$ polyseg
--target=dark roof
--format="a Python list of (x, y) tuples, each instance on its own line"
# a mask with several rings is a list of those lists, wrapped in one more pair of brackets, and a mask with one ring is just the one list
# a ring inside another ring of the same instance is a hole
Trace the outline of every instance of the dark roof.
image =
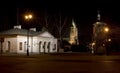
[(108, 25), (106, 23), (102, 22), (96, 22), (92, 25)]
[[(11, 29), (6, 31), (0, 32), (0, 35), (27, 35), (28, 31), (29, 30), (24, 29), (20, 29), (16, 28), (15, 29)], [(33, 35), (37, 33), (38, 32), (32, 31), (30, 29), (29, 34), (29, 35)]]

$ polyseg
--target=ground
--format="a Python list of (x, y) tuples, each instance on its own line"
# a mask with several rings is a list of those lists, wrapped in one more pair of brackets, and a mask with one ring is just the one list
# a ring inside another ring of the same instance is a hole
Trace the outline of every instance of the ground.
[(103, 55), (92, 55), (76, 53), (61, 53), (57, 54), (48, 54), (32, 55), (28, 56), (24, 55), (4, 55), (0, 56), (0, 73), (120, 73), (120, 69), (119, 71), (120, 65), (120, 56), (115, 55), (113, 56), (114, 55), (109, 56)]

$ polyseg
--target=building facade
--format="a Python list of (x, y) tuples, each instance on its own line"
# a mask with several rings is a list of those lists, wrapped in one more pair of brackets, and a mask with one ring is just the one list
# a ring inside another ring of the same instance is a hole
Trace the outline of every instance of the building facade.
[(71, 44), (78, 45), (79, 44), (78, 35), (78, 29), (74, 21), (72, 19), (72, 25), (70, 31), (70, 38), (69, 43)]
[(31, 28), (29, 31), (29, 32), (28, 34), (28, 30), (24, 29), (21, 28), (21, 25), (18, 25), (14, 26), (14, 28), (6, 31), (1, 32), (0, 35), (0, 48), (1, 52), (10, 53), (26, 53), (27, 51), (27, 49), (29, 49), (29, 53), (52, 53), (57, 52), (57, 39), (53, 36), (47, 31), (36, 31), (36, 29), (35, 28)]
[(106, 42), (107, 38), (108, 32), (107, 24), (101, 21), (100, 20), (100, 15), (98, 10), (97, 20), (98, 21), (94, 23), (93, 26), (93, 32), (92, 43), (93, 41), (92, 46), (92, 53), (99, 54), (105, 54), (106, 52), (106, 44), (107, 40)]

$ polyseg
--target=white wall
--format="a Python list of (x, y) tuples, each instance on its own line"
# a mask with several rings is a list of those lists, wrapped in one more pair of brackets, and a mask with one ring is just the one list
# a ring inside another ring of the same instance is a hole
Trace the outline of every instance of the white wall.
[[(29, 37), (29, 52), (32, 53), (44, 53), (42, 52), (46, 53), (51, 52), (52, 53), (53, 52), (57, 52), (57, 39), (56, 39), (53, 37), (47, 37), (35, 36), (33, 37)], [(20, 35), (16, 37), (15, 36), (13, 37), (6, 37), (3, 43), (3, 50), (4, 52), (8, 51), (8, 41), (10, 41), (10, 51), (8, 52), (22, 53), (26, 53), (27, 47), (27, 36), (20, 36)], [(48, 51), (48, 47), (47, 47), (49, 42), (50, 42), (50, 47)], [(45, 41), (46, 43), (45, 50), (43, 47)], [(20, 49), (20, 41), (22, 44), (22, 49)], [(54, 49), (55, 46), (53, 45), (56, 44), (56, 49)], [(41, 44), (40, 46), (39, 43), (41, 40)], [(41, 46), (41, 49), (40, 47)]]
[[(45, 53), (52, 52), (57, 52), (57, 39), (53, 38), (51, 38), (47, 37), (49, 38), (41, 37), (36, 38), (39, 40), (37, 40), (38, 42), (38, 50), (39, 48), (39, 42), (42, 41), (41, 46), (41, 47), (40, 51), (43, 52), (47, 52)], [(47, 48), (49, 41), (50, 43), (50, 49), (48, 51), (48, 48)], [(45, 50), (43, 47), (45, 41), (46, 43)], [(54, 44), (56, 44), (56, 49), (54, 51)]]
[[(39, 53), (44, 52), (48, 53), (48, 49), (47, 46), (49, 41), (50, 43), (50, 48), (49, 52), (57, 52), (57, 39), (52, 38), (48, 38), (47, 36), (47, 38), (43, 37), (29, 37), (29, 46), (30, 44), (29, 50), (30, 54), (31, 52), (33, 53), (37, 53), (41, 52)], [(27, 37), (25, 36), (18, 36), (17, 39), (17, 46), (18, 44), (17, 51), (20, 53), (26, 53), (26, 51), (24, 49), (25, 49), (24, 44), (25, 40), (27, 43)], [(23, 44), (22, 48), (23, 48), (21, 51), (19, 48), (19, 43), (22, 42)], [(46, 43), (45, 50), (43, 47), (45, 41)], [(56, 50), (53, 50), (54, 46), (55, 43), (56, 45)], [(39, 45), (40, 40), (42, 42), (41, 45), (41, 49)], [(26, 44), (26, 46), (27, 46), (27, 45)]]
[[(3, 46), (3, 52), (7, 52), (7, 51), (10, 52), (15, 52), (16, 53), (17, 52), (16, 47), (17, 49), (17, 41), (16, 37), (8, 37), (4, 39)], [(8, 47), (8, 41), (10, 41), (10, 47)], [(10, 48), (10, 50), (8, 51), (8, 48)]]
[(37, 37), (32, 37), (31, 39), (33, 40), (31, 41), (32, 43), (31, 42), (32, 47), (32, 49), (31, 47), (32, 52), (37, 53), (39, 52), (38, 40)]
[[(17, 52), (20, 53), (26, 53), (27, 45), (27, 37), (25, 36), (17, 36), (17, 46), (18, 44), (17, 48)], [(22, 50), (20, 50), (20, 41), (22, 44)], [(26, 45), (25, 43), (26, 41)], [(29, 51), (30, 51), (30, 50), (29, 49)]]

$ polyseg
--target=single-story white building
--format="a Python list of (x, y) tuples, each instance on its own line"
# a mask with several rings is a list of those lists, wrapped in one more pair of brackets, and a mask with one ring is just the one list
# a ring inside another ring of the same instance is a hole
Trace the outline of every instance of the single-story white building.
[(59, 51), (57, 49), (57, 39), (47, 31), (36, 31), (36, 29), (35, 28), (31, 28), (30, 30), (23, 29), (22, 30), (21, 25), (17, 25), (15, 26), (13, 27), (15, 28), (6, 31), (0, 32), (0, 48), (1, 52), (17, 53), (26, 53), (28, 48), (30, 54), (31, 53), (51, 53)]

